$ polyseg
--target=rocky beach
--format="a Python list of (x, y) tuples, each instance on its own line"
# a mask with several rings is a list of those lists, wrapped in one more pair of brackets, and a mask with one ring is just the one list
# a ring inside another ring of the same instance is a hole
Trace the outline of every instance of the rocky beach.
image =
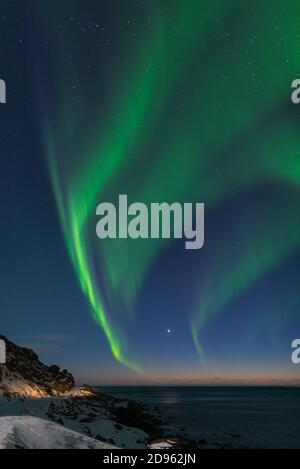
[[(265, 448), (280, 447), (295, 448), (298, 444), (299, 389), (278, 387), (183, 387), (169, 387), (157, 386), (151, 387), (77, 386), (71, 372), (58, 366), (44, 364), (33, 350), (16, 345), (5, 337), (0, 336), (6, 347), (6, 363), (0, 364), (0, 448), (27, 449), (43, 448), (56, 449), (76, 448), (111, 449), (184, 449), (192, 451), (198, 449)], [(247, 425), (247, 419), (255, 411), (256, 416), (251, 425)], [(284, 409), (289, 418), (285, 419), (280, 409)], [(272, 432), (274, 425), (277, 430)]]
[[(27, 348), (20, 347), (1, 335), (0, 338), (6, 343), (6, 363), (0, 365), (0, 446), (18, 449), (23, 448), (46, 447), (53, 448), (59, 447), (134, 448), (169, 447), (181, 445), (185, 445), (184, 439), (179, 443), (178, 435), (173, 435), (169, 423), (163, 421), (158, 408), (150, 409), (140, 403), (126, 399), (120, 399), (104, 393), (88, 385), (76, 387), (74, 378), (70, 372), (55, 365), (48, 366), (42, 363), (35, 352)], [(30, 427), (32, 434), (32, 442), (28, 437), (28, 432), (23, 431), (26, 427)], [(51, 437), (52, 433), (57, 434), (57, 438)], [(68, 431), (74, 432), (69, 436)], [(39, 435), (38, 439), (33, 436)]]

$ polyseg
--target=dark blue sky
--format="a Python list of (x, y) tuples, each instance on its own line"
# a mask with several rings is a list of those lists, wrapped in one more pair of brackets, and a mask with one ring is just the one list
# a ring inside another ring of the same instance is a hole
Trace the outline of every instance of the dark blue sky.
[[(275, 180), (261, 179), (251, 186), (235, 191), (217, 204), (208, 204), (206, 211), (206, 245), (199, 253), (187, 252), (182, 248), (182, 241), (170, 243), (154, 261), (140, 289), (134, 309), (136, 321), (127, 331), (130, 346), (147, 371), (144, 375), (137, 375), (116, 361), (103, 332), (92, 318), (88, 302), (81, 290), (66, 248), (47, 168), (41, 125), (44, 109), (41, 104), (40, 91), (49, 88), (50, 77), (42, 74), (55, 61), (57, 52), (50, 44), (43, 56), (45, 40), (34, 1), (11, 1), (0, 0), (0, 76), (7, 82), (7, 105), (0, 105), (0, 149), (1, 153), (0, 198), (1, 230), (0, 234), (1, 284), (0, 304), (1, 314), (1, 333), (17, 343), (34, 348), (47, 363), (57, 363), (70, 369), (80, 381), (88, 381), (93, 384), (166, 382), (170, 383), (225, 382), (241, 383), (266, 381), (275, 383), (300, 381), (299, 369), (290, 362), (290, 342), (300, 334), (299, 297), (299, 247), (294, 249), (230, 298), (204, 324), (199, 333), (205, 356), (204, 363), (200, 361), (191, 337), (190, 312), (197, 308), (196, 302), (197, 294), (213, 303), (212, 292), (204, 289), (205, 279), (214, 282), (214, 269), (221, 272), (221, 261), (212, 254), (217, 245), (227, 249), (227, 244), (233, 241), (237, 244), (231, 249), (232, 257), (240, 257), (245, 245), (229, 233), (238, 226), (245, 230), (255, 234), (255, 214), (264, 203), (269, 207), (274, 203), (279, 210), (279, 199), (292, 204), (296, 213), (300, 203), (298, 190)], [(76, 21), (84, 25), (97, 23), (110, 26), (100, 41), (102, 74), (109, 82), (114, 49), (109, 49), (107, 40), (115, 41), (120, 29), (132, 19), (142, 18), (150, 8), (147, 2), (130, 1), (126, 17), (119, 15), (119, 2), (99, 2), (91, 0), (82, 3), (52, 0), (52, 14), (44, 36), (50, 36), (58, 26), (69, 46), (75, 40), (77, 65), (86, 61), (87, 43), (78, 47), (83, 31), (79, 28), (69, 36), (69, 19), (73, 10)], [(274, 106), (273, 119), (283, 127), (300, 116), (284, 104), (278, 114), (278, 102), (287, 97), (283, 94)], [(215, 173), (222, 165), (214, 156), (211, 161), (211, 171)], [(47, 95), (47, 107), (55, 109), (55, 99)], [(218, 32), (212, 31), (209, 41), (218, 43)], [(173, 119), (173, 103), (168, 103), (167, 114)], [(191, 70), (183, 85), (188, 88), (192, 78)], [(235, 144), (243, 148), (243, 132)], [(267, 129), (253, 135), (262, 140)], [(229, 51), (221, 44), (219, 53), (226, 55)], [(95, 110), (91, 101), (89, 105), (92, 116)], [(152, 146), (159, 148), (158, 136)], [(268, 233), (265, 228), (264, 240), (268, 240)], [(227, 158), (225, 151), (220, 157)], [(295, 68), (295, 77), (300, 70)], [(53, 22), (57, 12), (57, 23)], [(130, 181), (135, 184), (135, 176)]]

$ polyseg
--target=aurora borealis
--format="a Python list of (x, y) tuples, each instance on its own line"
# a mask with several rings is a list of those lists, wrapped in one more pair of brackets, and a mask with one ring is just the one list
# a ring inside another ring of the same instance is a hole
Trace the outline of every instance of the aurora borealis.
[[(35, 128), (38, 144), (36, 161), (30, 154), (28, 166), (41, 167), (43, 203), (52, 213), (48, 223), (47, 243), (61, 246), (59, 253), (45, 251), (45, 266), (51, 256), (58, 261), (46, 275), (49, 288), (47, 295), (56, 297), (64, 305), (70, 290), (80, 297), (80, 314), (72, 299), (72, 313), (64, 315), (64, 307), (59, 316), (66, 333), (74, 317), (77, 335), (87, 348), (90, 342), (84, 328), (92, 328), (103, 348), (109, 346), (105, 353), (122, 365), (123, 374), (134, 372), (146, 376), (167, 370), (179, 376), (183, 368), (192, 375), (218, 374), (223, 368), (256, 370), (265, 363), (284, 374), (293, 369), (289, 360), (291, 338), (300, 334), (298, 282), (300, 234), (299, 209), (300, 159), (299, 108), (291, 102), (291, 82), (300, 75), (300, 30), (297, 1), (172, 0), (86, 1), (66, 0), (43, 3), (31, 0), (25, 9), (26, 22), (22, 27), (21, 56), (36, 112), (27, 125)], [(185, 252), (181, 240), (123, 239), (99, 240), (96, 236), (96, 207), (101, 201), (116, 202), (120, 194), (127, 194), (130, 202), (205, 202), (205, 246), (199, 251)], [(59, 284), (72, 285), (63, 292), (53, 279), (58, 274)], [(36, 192), (30, 203), (37, 203)], [(96, 325), (90, 324), (91, 313)]]

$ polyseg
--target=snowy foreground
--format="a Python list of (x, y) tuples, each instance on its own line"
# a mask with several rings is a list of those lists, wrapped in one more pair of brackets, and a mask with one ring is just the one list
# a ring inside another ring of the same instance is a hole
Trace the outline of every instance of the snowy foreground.
[(67, 397), (34, 398), (20, 399), (14, 398), (10, 399), (0, 398), (0, 448), (14, 447), (37, 448), (112, 448), (145, 448), (149, 435), (134, 425), (130, 426), (121, 424), (114, 414), (121, 407), (126, 410), (129, 401), (116, 402), (112, 397), (104, 395), (96, 399), (76, 396), (75, 390)]
[(101, 442), (89, 437), (65, 428), (62, 426), (40, 418), (25, 416), (21, 417), (0, 417), (0, 449), (115, 449), (115, 447)]
[(147, 409), (132, 401), (124, 399), (118, 399), (105, 394), (90, 395), (91, 391), (85, 388), (74, 388), (70, 393), (60, 397), (36, 398), (0, 398), (0, 449), (110, 449), (169, 449), (178, 447), (185, 444), (185, 440), (179, 441), (177, 437), (165, 436), (169, 434), (178, 435), (179, 429), (173, 422), (171, 426), (167, 422), (163, 422), (153, 414), (149, 413)]
[(95, 448), (99, 449), (108, 448), (146, 448), (151, 443), (154, 437), (161, 436), (161, 421), (149, 412), (139, 404), (125, 399), (119, 399), (103, 394), (88, 386), (76, 387), (74, 378), (70, 372), (55, 365), (49, 366), (40, 361), (38, 356), (33, 350), (16, 345), (0, 334), (0, 343), (5, 344), (6, 358), (5, 363), (0, 364), (0, 448), (39, 448), (43, 449), (70, 448)]

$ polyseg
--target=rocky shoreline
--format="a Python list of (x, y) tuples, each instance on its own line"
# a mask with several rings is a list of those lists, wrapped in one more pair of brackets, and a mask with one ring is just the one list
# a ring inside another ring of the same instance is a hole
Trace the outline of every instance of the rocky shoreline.
[(197, 449), (226, 448), (238, 447), (232, 443), (210, 442), (205, 439), (191, 439), (183, 427), (162, 413), (158, 406), (152, 408), (132, 400), (118, 398), (86, 386), (79, 388), (74, 388), (70, 392), (58, 397), (36, 398), (15, 397), (7, 399), (3, 397), (0, 401), (0, 416), (15, 415), (33, 417), (52, 422), (62, 428), (74, 431), (91, 439), (116, 448), (135, 449), (180, 449), (192, 451)]
[(140, 402), (114, 397), (90, 386), (74, 387), (74, 377), (66, 370), (62, 370), (56, 365), (47, 366), (41, 362), (34, 351), (14, 344), (4, 337), (0, 337), (6, 343), (7, 355), (7, 362), (0, 365), (0, 418), (14, 416), (34, 418), (47, 421), (59, 426), (58, 432), (64, 429), (73, 431), (104, 444), (120, 448), (142, 449), (147, 448), (172, 448), (194, 450), (193, 449), (238, 447), (230, 443), (210, 442), (204, 439), (190, 440), (186, 430), (168, 416), (163, 415), (159, 407), (148, 407)]
[[(137, 432), (141, 432), (140, 437), (136, 441), (138, 447), (151, 449), (158, 448), (169, 448), (190, 450), (219, 448), (220, 449), (233, 448), (231, 443), (210, 442), (205, 439), (190, 439), (184, 428), (174, 422), (163, 417), (161, 411), (158, 406), (151, 408), (139, 402), (131, 400), (117, 398), (92, 388), (83, 387), (80, 391), (80, 396), (75, 396), (64, 399), (63, 403), (56, 403), (54, 399), (50, 405), (47, 417), (58, 423), (63, 424), (63, 418), (78, 419), (80, 423), (84, 424), (82, 430), (86, 435), (102, 442), (114, 445), (118, 445), (118, 441), (113, 437), (108, 437), (93, 431), (93, 425), (103, 413), (103, 409), (105, 409), (107, 419), (113, 423), (116, 435), (126, 429), (132, 429)], [(92, 394), (81, 397), (88, 389)], [(86, 413), (85, 417), (81, 418), (82, 411)], [(127, 445), (121, 444), (124, 448)]]
[[(141, 447), (147, 447), (153, 441), (164, 438), (164, 433), (163, 422), (161, 418), (155, 415), (144, 405), (134, 401), (116, 398), (110, 395), (102, 393), (90, 387), (81, 387), (77, 395), (66, 396), (60, 399), (52, 399), (46, 414), (48, 418), (57, 423), (65, 425), (67, 420), (78, 421), (79, 424), (83, 424), (82, 430), (86, 435), (102, 442), (116, 445), (119, 443), (112, 437), (107, 437), (100, 433), (96, 433), (94, 429), (95, 424), (99, 419), (104, 417), (113, 424), (116, 434), (127, 429), (135, 430), (136, 434), (140, 433), (140, 437), (135, 442)], [(87, 388), (91, 394), (88, 396)]]

